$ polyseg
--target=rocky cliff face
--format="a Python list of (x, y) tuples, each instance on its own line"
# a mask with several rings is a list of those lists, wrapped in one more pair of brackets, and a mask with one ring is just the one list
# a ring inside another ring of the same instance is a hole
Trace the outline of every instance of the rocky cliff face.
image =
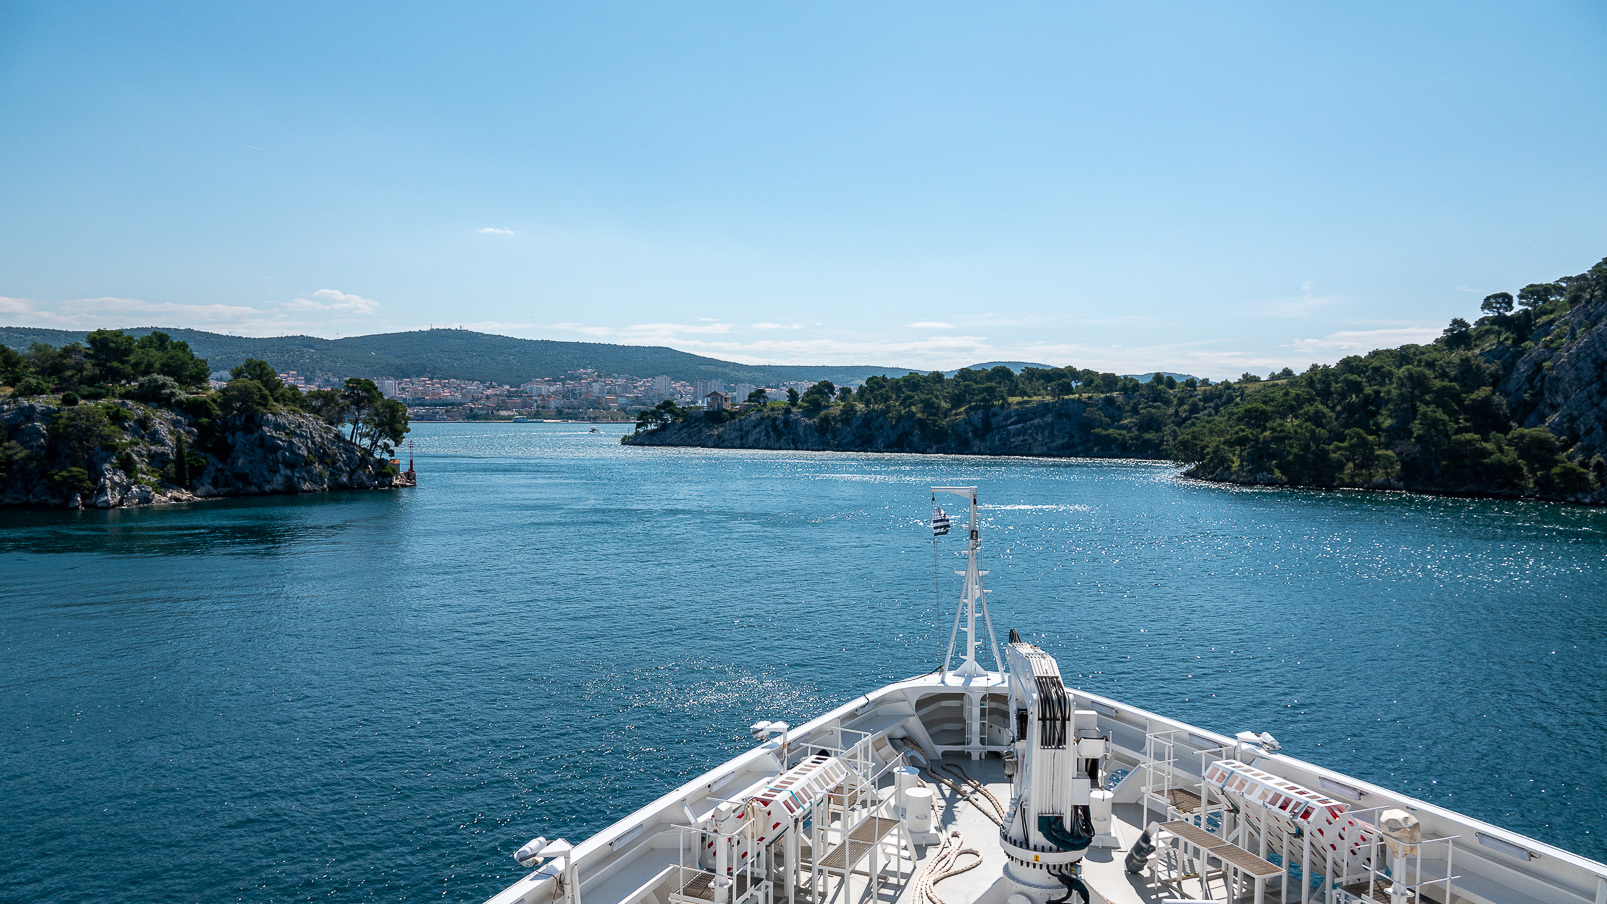
[(1572, 456), (1583, 461), (1596, 454), (1607, 455), (1607, 300), (1597, 300), (1571, 309), (1565, 315), (1541, 325), (1529, 338), (1531, 345), (1498, 347), (1486, 356), (1505, 371), (1496, 389), (1504, 397), (1515, 422), (1524, 427), (1547, 427), (1566, 445), (1573, 445)]
[(104, 508), (190, 501), (203, 498), (391, 487), (389, 464), (347, 441), (336, 428), (301, 412), (228, 417), (201, 425), (187, 414), (126, 401), (86, 403), (66, 409), (38, 398), (0, 402), (0, 503)]
[(908, 418), (895, 423), (879, 412), (861, 413), (842, 422), (821, 423), (794, 413), (743, 417), (723, 422), (695, 415), (687, 421), (630, 436), (625, 442), (636, 445), (787, 450), (881, 452), (1063, 457), (1128, 455), (1119, 438), (1101, 436), (1098, 431), (1115, 413), (1103, 411), (1098, 403), (1069, 400), (980, 410), (942, 425)]

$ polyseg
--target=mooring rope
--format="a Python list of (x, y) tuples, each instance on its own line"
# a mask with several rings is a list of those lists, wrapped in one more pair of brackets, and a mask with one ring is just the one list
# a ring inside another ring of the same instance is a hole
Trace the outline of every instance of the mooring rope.
[[(939, 849), (933, 856), (926, 869), (917, 881), (917, 901), (921, 904), (946, 904), (935, 892), (935, 884), (972, 870), (981, 865), (982, 857), (978, 850), (963, 847), (963, 839), (959, 831), (951, 829), (943, 838)], [(963, 865), (959, 864), (960, 858), (969, 856), (974, 859)]]
[(966, 783), (986, 797), (994, 807), (1000, 817), (998, 821), (1002, 824), (1002, 819), (1008, 810), (1004, 804), (984, 785), (970, 776), (962, 766), (944, 762), (943, 768), (957, 774)]

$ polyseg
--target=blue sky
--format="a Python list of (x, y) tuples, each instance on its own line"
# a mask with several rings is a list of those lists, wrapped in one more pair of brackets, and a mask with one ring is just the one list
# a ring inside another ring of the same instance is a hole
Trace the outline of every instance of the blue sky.
[(11, 0), (0, 15), (0, 324), (84, 328), (161, 324), (254, 334), (348, 335), (453, 324), (516, 336), (665, 345), (743, 362), (954, 366), (1002, 358), (1130, 371), (1166, 369), (1219, 377), (1306, 364), (1432, 336), (1452, 317), (1473, 315), (1483, 294), (1585, 270), (1607, 251), (1607, 7), (1599, 3), (1156, 5), (878, 3), (482, 4), (36, 4)]

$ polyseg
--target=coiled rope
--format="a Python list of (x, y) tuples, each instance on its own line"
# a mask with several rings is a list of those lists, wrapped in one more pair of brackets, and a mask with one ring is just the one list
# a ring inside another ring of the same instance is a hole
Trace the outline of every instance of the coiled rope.
[[(934, 887), (937, 883), (972, 870), (981, 865), (983, 856), (977, 850), (963, 847), (963, 840), (959, 831), (951, 829), (949, 833), (943, 836), (940, 846), (917, 881), (916, 900), (919, 904), (946, 904), (937, 894)], [(971, 857), (970, 862), (960, 865), (961, 857)]]
[[(941, 837), (940, 845), (916, 880), (915, 904), (947, 904), (934, 892), (937, 883), (969, 871), (981, 865), (983, 857), (976, 849), (964, 847), (963, 836), (953, 827)], [(918, 773), (952, 790), (960, 802), (969, 802), (984, 816), (1002, 828), (1005, 808), (989, 790), (958, 765), (943, 763), (943, 768), (959, 776), (959, 781), (923, 766), (918, 769)], [(919, 747), (908, 738), (897, 738), (896, 742), (910, 752), (920, 754)], [(934, 805), (944, 805), (940, 798), (933, 796)], [(981, 800), (986, 800), (989, 806), (982, 806)], [(962, 858), (970, 858), (969, 862), (961, 863)], [(919, 758), (925, 762), (924, 753)]]

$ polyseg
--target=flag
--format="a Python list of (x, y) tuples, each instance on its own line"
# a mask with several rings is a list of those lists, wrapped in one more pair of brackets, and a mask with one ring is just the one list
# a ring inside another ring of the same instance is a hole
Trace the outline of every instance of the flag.
[(946, 535), (949, 531), (950, 527), (950, 522), (949, 518), (941, 508), (934, 507), (932, 518), (932, 529), (934, 537)]

